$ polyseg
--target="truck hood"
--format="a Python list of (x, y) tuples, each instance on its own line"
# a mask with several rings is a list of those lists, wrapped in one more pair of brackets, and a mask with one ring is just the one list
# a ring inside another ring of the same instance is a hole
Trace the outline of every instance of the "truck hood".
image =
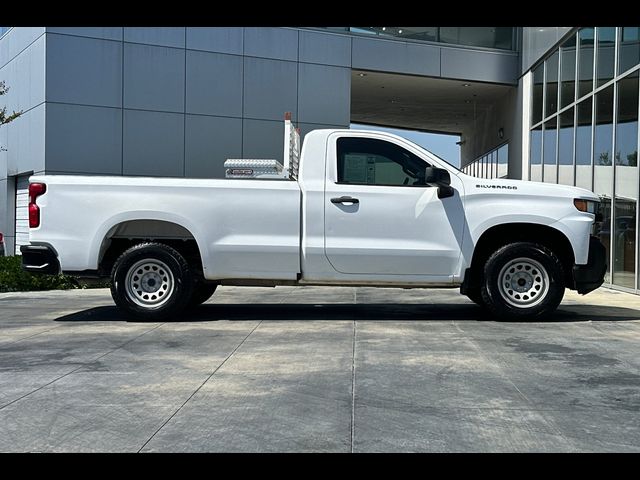
[(507, 193), (511, 196), (525, 195), (526, 196), (539, 196), (579, 198), (596, 201), (600, 201), (599, 197), (589, 190), (577, 187), (558, 184), (506, 179), (485, 179), (473, 177), (465, 175), (464, 182), (466, 195), (472, 195), (484, 193)]

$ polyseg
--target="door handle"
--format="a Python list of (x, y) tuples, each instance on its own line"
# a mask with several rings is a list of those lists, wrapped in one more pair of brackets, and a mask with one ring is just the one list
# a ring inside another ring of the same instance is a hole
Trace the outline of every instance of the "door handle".
[(331, 198), (331, 203), (338, 204), (342, 204), (346, 203), (357, 204), (359, 203), (359, 199), (350, 197), (348, 196), (341, 196), (343, 197)]

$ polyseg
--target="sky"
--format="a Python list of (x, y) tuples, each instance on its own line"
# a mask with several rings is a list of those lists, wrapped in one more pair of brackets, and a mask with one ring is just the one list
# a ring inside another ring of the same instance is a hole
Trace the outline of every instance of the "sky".
[(452, 135), (428, 133), (410, 130), (381, 127), (369, 125), (365, 125), (353, 123), (349, 128), (356, 129), (377, 130), (392, 133), (400, 136), (417, 144), (442, 158), (456, 167), (460, 167), (460, 147), (455, 143), (461, 140), (458, 135)]

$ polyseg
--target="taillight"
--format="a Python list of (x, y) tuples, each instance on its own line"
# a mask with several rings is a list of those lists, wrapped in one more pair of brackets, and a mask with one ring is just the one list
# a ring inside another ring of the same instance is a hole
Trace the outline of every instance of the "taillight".
[(3, 242), (3, 235), (4, 234), (0, 233), (0, 244), (4, 243)]
[(43, 195), (46, 191), (46, 185), (43, 183), (31, 183), (29, 186), (29, 194), (30, 200), (28, 208), (29, 212), (29, 228), (36, 228), (40, 226), (40, 210), (36, 202), (37, 197)]

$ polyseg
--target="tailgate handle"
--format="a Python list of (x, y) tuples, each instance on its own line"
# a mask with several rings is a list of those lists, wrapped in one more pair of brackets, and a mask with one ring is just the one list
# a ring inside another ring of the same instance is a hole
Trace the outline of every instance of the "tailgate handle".
[(350, 197), (348, 196), (341, 196), (343, 197), (331, 198), (331, 203), (338, 204), (342, 204), (346, 203), (357, 204), (359, 203), (359, 199)]

